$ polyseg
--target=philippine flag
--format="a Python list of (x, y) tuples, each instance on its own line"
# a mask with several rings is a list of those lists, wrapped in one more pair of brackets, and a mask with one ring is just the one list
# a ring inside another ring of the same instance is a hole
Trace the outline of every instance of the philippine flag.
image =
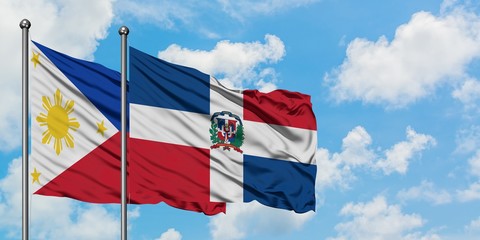
[[(31, 181), (33, 193), (42, 195), (66, 197), (93, 203), (120, 203), (120, 159), (121, 140), (120, 131), (120, 74), (99, 64), (73, 58), (33, 42), (32, 46), (31, 73), (32, 77), (30, 98), (31, 106)], [(148, 175), (134, 172), (127, 166), (127, 202), (135, 204), (152, 204), (163, 202), (177, 208), (201, 212), (210, 215), (225, 212), (225, 203), (195, 202), (180, 201), (164, 194), (149, 195), (150, 191), (145, 189), (144, 181), (149, 182)], [(131, 189), (137, 189), (137, 194), (131, 193)]]
[(315, 183), (316, 171), (315, 154), (317, 142), (316, 122), (309, 96), (296, 92), (281, 90), (265, 93), (254, 90), (235, 91), (225, 88), (215, 79), (197, 70), (163, 61), (130, 47), (130, 157), (136, 161), (130, 162), (131, 171), (148, 176), (149, 181), (144, 181), (140, 185), (149, 186), (142, 189), (131, 189), (132, 192), (143, 191), (152, 191), (151, 195), (158, 194), (166, 194), (180, 200), (198, 202), (249, 202), (255, 200), (267, 206), (291, 210), (300, 213), (315, 209)]
[(112, 203), (119, 202), (120, 186), (120, 74), (98, 64), (73, 58), (48, 48), (33, 41), (32, 47), (30, 93), (31, 111), (31, 145), (30, 166), (32, 190), (33, 194), (68, 197), (88, 202), (99, 203)]

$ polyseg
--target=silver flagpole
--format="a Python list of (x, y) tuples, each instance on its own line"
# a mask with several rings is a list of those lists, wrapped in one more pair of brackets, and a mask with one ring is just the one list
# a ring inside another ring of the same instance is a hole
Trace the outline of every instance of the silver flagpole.
[(126, 142), (127, 138), (126, 130), (127, 132), (127, 121), (126, 117), (127, 103), (127, 43), (127, 37), (129, 30), (126, 26), (122, 26), (119, 30), (119, 33), (121, 37), (121, 240), (127, 240), (127, 200), (126, 196), (127, 192), (127, 158), (126, 160), (127, 155), (126, 152), (127, 146)]
[(28, 19), (23, 19), (19, 25), (22, 30), (22, 240), (28, 240), (29, 236), (29, 189), (28, 187), (29, 181), (28, 173), (29, 175), (28, 158), (28, 117), (29, 111), (28, 107), (29, 101), (29, 86), (28, 75), (29, 71), (28, 64), (29, 39), (28, 35), (31, 24)]

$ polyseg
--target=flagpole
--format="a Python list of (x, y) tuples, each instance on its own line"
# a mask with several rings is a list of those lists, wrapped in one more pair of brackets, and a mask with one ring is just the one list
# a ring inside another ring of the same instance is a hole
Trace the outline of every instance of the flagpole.
[(127, 146), (126, 147), (127, 133), (127, 121), (126, 117), (127, 105), (127, 43), (127, 37), (129, 30), (126, 26), (122, 26), (119, 30), (119, 33), (121, 37), (121, 240), (127, 240), (127, 200), (126, 196), (127, 192), (127, 156), (126, 152)]
[(28, 107), (29, 97), (28, 75), (29, 71), (28, 66), (28, 39), (28, 35), (31, 24), (28, 19), (22, 19), (19, 25), (22, 30), (22, 240), (28, 240), (29, 234), (29, 206), (28, 169), (29, 171), (28, 162), (28, 116), (29, 111)]

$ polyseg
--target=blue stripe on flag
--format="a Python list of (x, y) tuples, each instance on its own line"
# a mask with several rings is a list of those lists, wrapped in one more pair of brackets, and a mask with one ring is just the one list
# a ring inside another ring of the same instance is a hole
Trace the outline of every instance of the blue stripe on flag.
[(263, 204), (268, 206), (290, 210), (300, 213), (306, 212), (311, 210), (315, 210), (315, 179), (317, 167), (313, 165), (266, 158), (248, 155), (244, 155), (244, 202), (249, 202), (255, 200)]
[(131, 84), (130, 93), (130, 102), (133, 103), (176, 110), (205, 114), (210, 114), (210, 76), (195, 69), (170, 63), (144, 53), (130, 46), (130, 78)]
[(74, 58), (51, 49), (33, 41), (34, 43), (53, 63), (90, 101), (119, 131), (120, 129), (120, 114), (121, 103), (120, 94), (120, 73), (105, 67), (99, 64)]

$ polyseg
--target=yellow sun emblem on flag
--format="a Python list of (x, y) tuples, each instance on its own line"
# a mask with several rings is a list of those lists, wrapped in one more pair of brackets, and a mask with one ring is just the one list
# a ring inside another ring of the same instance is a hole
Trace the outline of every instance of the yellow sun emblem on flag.
[(42, 106), (47, 112), (46, 114), (42, 113), (35, 119), (42, 126), (47, 126), (47, 130), (44, 131), (42, 135), (42, 144), (50, 144), (51, 139), (55, 138), (53, 147), (57, 155), (59, 155), (63, 148), (62, 139), (63, 139), (67, 147), (72, 148), (74, 147), (74, 138), (69, 132), (69, 130), (77, 131), (80, 125), (76, 118), (70, 118), (69, 116), (74, 110), (74, 100), (67, 100), (64, 106), (62, 106), (62, 100), (63, 96), (58, 88), (54, 95), (54, 104), (52, 105), (50, 98), (46, 96), (42, 96)]

